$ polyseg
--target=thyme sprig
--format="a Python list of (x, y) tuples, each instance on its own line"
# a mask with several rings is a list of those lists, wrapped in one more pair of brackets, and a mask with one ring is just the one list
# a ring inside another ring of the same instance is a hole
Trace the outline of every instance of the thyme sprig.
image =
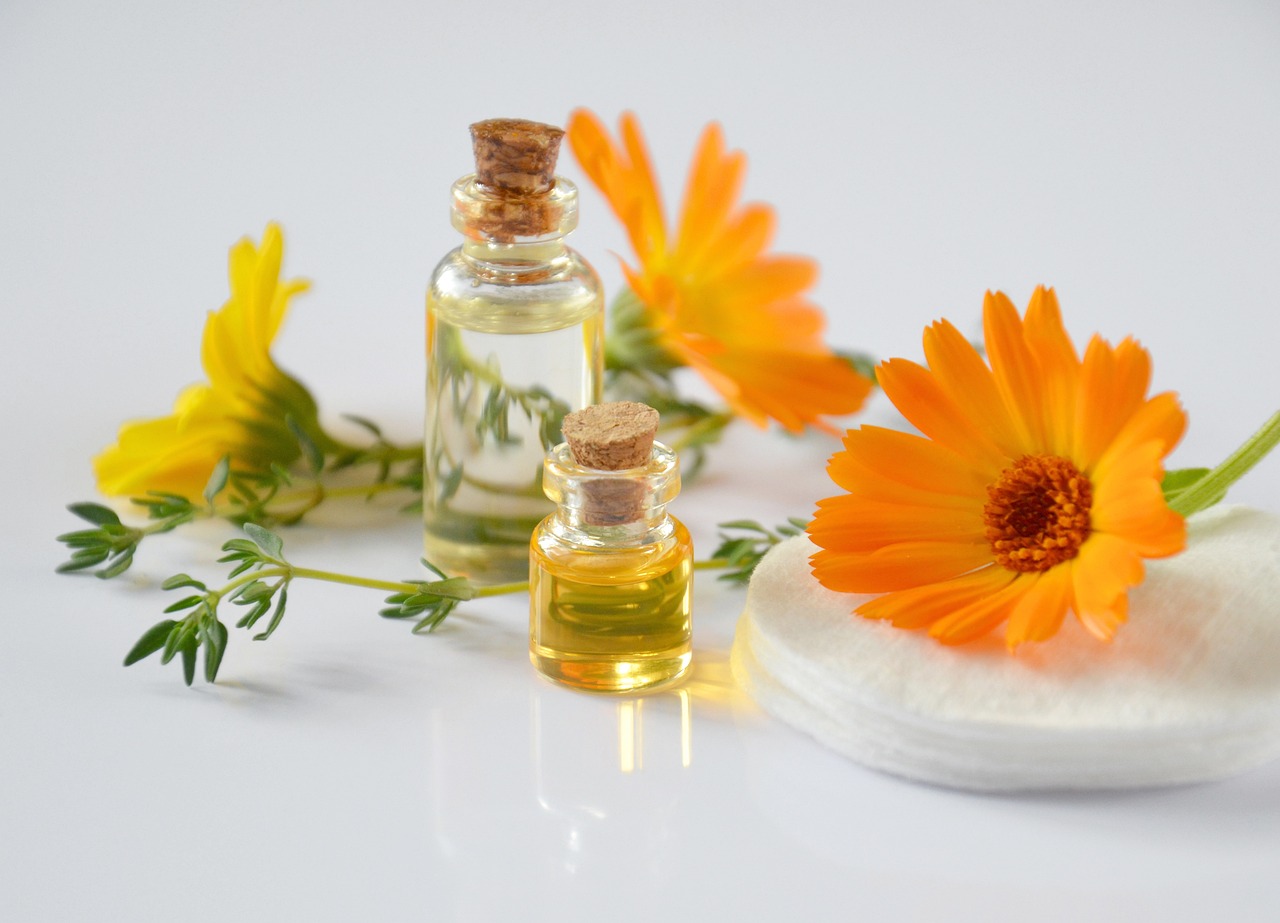
[(162, 583), (163, 590), (195, 590), (164, 609), (165, 615), (184, 613), (181, 617), (165, 619), (149, 628), (124, 657), (126, 667), (157, 653), (166, 664), (180, 654), (185, 684), (193, 684), (198, 652), (204, 651), (204, 676), (207, 682), (215, 682), (230, 636), (223, 618), (226, 603), (242, 608), (234, 627), (251, 630), (270, 614), (265, 628), (253, 635), (255, 641), (267, 640), (279, 627), (287, 611), (290, 586), (297, 580), (312, 580), (389, 591), (382, 617), (393, 619), (417, 618), (413, 633), (433, 632), (460, 603), (480, 597), (523, 591), (527, 583), (479, 587), (462, 577), (448, 577), (424, 559), (423, 563), (437, 579), (388, 581), (298, 566), (285, 557), (283, 540), (275, 533), (251, 522), (242, 526), (247, 538), (233, 538), (222, 545), (225, 554), (218, 562), (233, 565), (224, 584), (214, 589), (184, 573), (173, 575)]
[(695, 566), (701, 569), (724, 569), (717, 579), (736, 584), (744, 584), (749, 581), (759, 563), (773, 547), (785, 540), (802, 534), (808, 525), (808, 520), (790, 516), (785, 523), (770, 529), (753, 520), (735, 520), (719, 524), (721, 543), (708, 561), (698, 562)]

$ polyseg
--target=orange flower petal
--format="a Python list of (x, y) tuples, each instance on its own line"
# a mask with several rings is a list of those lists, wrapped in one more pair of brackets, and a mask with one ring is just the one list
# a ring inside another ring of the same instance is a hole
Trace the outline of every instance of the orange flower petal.
[(1144, 569), (1141, 558), (1132, 545), (1118, 537), (1095, 533), (1082, 546), (1079, 557), (1072, 563), (1074, 610), (1082, 625), (1101, 640), (1110, 640), (1116, 627), (1124, 621), (1123, 612), (1128, 588), (1141, 582)]
[(1006, 643), (1011, 651), (1023, 643), (1045, 641), (1057, 633), (1071, 604), (1073, 587), (1071, 565), (1064, 563), (1042, 573), (1020, 577), (1027, 585), (1020, 598), (1011, 611), (1006, 632)]
[(1009, 412), (1013, 425), (1024, 445), (1044, 446), (1046, 430), (1036, 363), (1024, 337), (1023, 324), (1016, 309), (1004, 294), (987, 292), (984, 304), (984, 323), (985, 341), (997, 387)]
[(934, 622), (928, 631), (930, 635), (946, 645), (956, 645), (966, 643), (984, 635), (1009, 618), (1013, 608), (1022, 596), (1028, 582), (1025, 577), (1017, 577), (997, 592), (976, 599), (952, 613)]
[(982, 527), (981, 507), (965, 510), (873, 502), (850, 496), (841, 496), (820, 501), (814, 519), (809, 527), (809, 534), (815, 543), (830, 550), (868, 552), (886, 544), (916, 541), (938, 541), (987, 544)]
[(1181, 438), (1186, 428), (1186, 416), (1179, 403), (1175, 393), (1164, 392), (1143, 403), (1128, 419), (1098, 460), (1092, 474), (1100, 481), (1105, 480), (1110, 470), (1127, 455), (1136, 451), (1146, 442), (1155, 441), (1159, 444), (1161, 457), (1171, 451)]
[(1026, 314), (1024, 336), (1039, 371), (1037, 377), (1043, 393), (1043, 407), (1045, 427), (1045, 446), (1052, 454), (1069, 457), (1074, 453), (1076, 428), (1076, 404), (1079, 387), (1081, 362), (1063, 326), (1058, 301), (1053, 289), (1040, 286), (1035, 290)]
[(1007, 464), (1008, 458), (988, 435), (970, 425), (963, 410), (928, 370), (909, 360), (893, 358), (877, 367), (877, 378), (886, 394), (903, 415), (924, 434), (957, 452), (975, 460), (975, 465), (993, 476)]
[(833, 456), (827, 470), (836, 483), (847, 490), (853, 489), (864, 469), (872, 469), (882, 478), (919, 491), (954, 496), (966, 502), (973, 499), (984, 501), (990, 477), (968, 458), (941, 444), (917, 435), (869, 425), (847, 432), (844, 441), (844, 451)]
[(924, 349), (929, 368), (956, 407), (960, 408), (973, 428), (987, 432), (1004, 455), (1015, 458), (1030, 451), (1031, 446), (1015, 427), (991, 372), (971, 343), (948, 321), (942, 320), (925, 329)]
[(1116, 350), (1100, 337), (1094, 336), (1088, 345), (1082, 365), (1080, 392), (1076, 412), (1077, 445), (1075, 455), (1079, 467), (1086, 472), (1090, 470), (1129, 419), (1143, 403), (1150, 380), (1151, 371), (1149, 354), (1132, 339), (1125, 339)]
[(813, 573), (822, 585), (842, 592), (877, 593), (910, 588), (953, 578), (990, 563), (992, 559), (990, 550), (985, 542), (980, 545), (939, 542), (906, 542), (884, 546), (867, 554), (841, 552), (824, 549), (814, 554), (811, 560)]
[(990, 596), (1000, 591), (1016, 578), (1013, 574), (999, 567), (987, 567), (975, 572), (946, 581), (884, 594), (864, 603), (855, 610), (857, 614), (869, 618), (888, 620), (896, 627), (906, 629), (924, 628), (980, 599)]

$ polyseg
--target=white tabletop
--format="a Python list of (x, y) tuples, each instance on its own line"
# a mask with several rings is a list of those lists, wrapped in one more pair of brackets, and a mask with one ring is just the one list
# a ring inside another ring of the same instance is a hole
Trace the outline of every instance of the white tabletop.
[[(376, 418), (403, 441), (415, 438), (422, 405), (422, 293), (434, 261), (455, 243), (446, 215), (448, 184), (468, 167), (467, 123), (509, 114), (557, 122), (583, 104), (611, 122), (623, 107), (638, 111), (674, 206), (698, 129), (713, 117), (752, 159), (746, 193), (779, 208), (779, 249), (817, 256), (834, 344), (919, 359), (922, 326), (943, 315), (976, 334), (984, 289), (1002, 289), (1023, 305), (1037, 282), (1056, 286), (1073, 336), (1137, 334), (1155, 356), (1155, 389), (1178, 389), (1192, 423), (1172, 465), (1214, 464), (1280, 406), (1280, 304), (1274, 280), (1280, 234), (1280, 7), (1262, 3), (985, 4), (975, 13), (946, 4), (519, 4), (497, 0), (481, 5), (169, 4), (8, 3), (0, 8), (0, 376), (7, 535), (0, 665), (0, 918), (7, 920), (225, 920), (768, 919), (1275, 919), (1280, 912), (1280, 764), (1217, 784), (1139, 793), (986, 798), (907, 783), (860, 768), (760, 712), (734, 688), (726, 657), (744, 595), (702, 573), (695, 590), (695, 675), (680, 689), (639, 699), (592, 698), (540, 682), (527, 662), (526, 600), (516, 597), (469, 603), (432, 637), (377, 618), (380, 593), (300, 582), (281, 630), (264, 644), (235, 631), (218, 684), (183, 687), (178, 668), (119, 661), (168, 601), (157, 583), (178, 569), (217, 579), (216, 550), (232, 527), (207, 523), (147, 542), (130, 574), (113, 582), (56, 576), (55, 534), (76, 527), (63, 504), (94, 497), (90, 461), (126, 418), (166, 414), (179, 387), (199, 378), (198, 343), (205, 312), (224, 301), (226, 247), (277, 218), (287, 230), (286, 270), (316, 282), (296, 303), (275, 356), (314, 389), (331, 424), (345, 411)], [(722, 519), (804, 516), (833, 489), (822, 468), (837, 442), (817, 434), (795, 440), (738, 425), (676, 507), (707, 553)], [(415, 574), (420, 527), (389, 503), (331, 505), (284, 539), (294, 561), (391, 579)], [(575, 242), (616, 290), (625, 237), (589, 190)], [(1280, 511), (1280, 458), (1270, 458), (1232, 492), (1233, 501)], [(878, 397), (860, 420), (896, 425), (893, 409)]]

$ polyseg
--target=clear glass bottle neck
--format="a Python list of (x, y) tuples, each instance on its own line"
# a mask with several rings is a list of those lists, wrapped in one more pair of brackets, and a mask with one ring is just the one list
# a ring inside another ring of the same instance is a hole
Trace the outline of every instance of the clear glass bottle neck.
[(561, 265), (568, 259), (569, 251), (562, 236), (536, 241), (506, 242), (476, 239), (465, 235), (461, 250), (463, 257), (477, 271), (484, 274), (509, 274), (544, 273)]
[(680, 491), (678, 457), (671, 449), (655, 442), (648, 465), (616, 471), (602, 471), (577, 465), (568, 446), (563, 444), (551, 450), (544, 463), (543, 491), (558, 505), (548, 524), (552, 534), (559, 539), (581, 547), (605, 549), (640, 546), (665, 540), (674, 534), (675, 524), (667, 512), (667, 505)]

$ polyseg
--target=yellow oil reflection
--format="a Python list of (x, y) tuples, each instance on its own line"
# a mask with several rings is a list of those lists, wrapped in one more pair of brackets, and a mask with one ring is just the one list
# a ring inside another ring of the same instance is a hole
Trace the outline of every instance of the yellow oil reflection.
[[(644, 719), (646, 702), (652, 702), (657, 696), (629, 699), (617, 703), (618, 760), (619, 770), (625, 774), (643, 770), (644, 764)], [(658, 695), (673, 698), (678, 702), (680, 765), (684, 768), (690, 767), (692, 760), (692, 706), (693, 696), (689, 689), (682, 688)]]

